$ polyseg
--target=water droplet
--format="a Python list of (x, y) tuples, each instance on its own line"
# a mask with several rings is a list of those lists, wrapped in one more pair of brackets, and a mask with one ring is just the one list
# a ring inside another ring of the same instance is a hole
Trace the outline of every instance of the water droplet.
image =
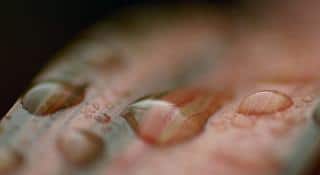
[(260, 115), (271, 114), (273, 113), (282, 111), (288, 108), (293, 105), (293, 103), (292, 99), (288, 96), (280, 92), (276, 91), (262, 91), (253, 94), (245, 98), (241, 103), (238, 110), (239, 113), (247, 115)]
[(141, 138), (148, 143), (155, 145), (164, 146), (179, 143), (192, 138), (200, 133), (203, 129), (209, 117), (214, 113), (230, 98), (230, 94), (222, 92), (213, 92), (207, 89), (193, 89), (185, 89), (177, 90), (157, 95), (150, 96), (146, 98), (143, 98), (130, 105), (123, 115), (128, 122)]
[(104, 113), (95, 117), (95, 120), (103, 124), (106, 124), (110, 122), (111, 121), (111, 117), (107, 114)]
[(36, 85), (32, 88), (24, 95), (22, 99), (22, 103), (23, 107), (31, 113), (37, 115), (46, 115), (51, 114), (59, 110), (67, 108), (79, 104), (83, 100), (84, 96), (84, 87), (77, 87), (63, 83), (57, 82), (44, 82)]
[(14, 150), (6, 147), (2, 147), (1, 149), (0, 147), (0, 174), (8, 174), (13, 172), (14, 171), (15, 171), (22, 165), (23, 161), (23, 157), (21, 154)]
[(90, 163), (96, 160), (101, 155), (102, 155), (104, 148), (104, 143), (101, 137), (90, 131), (82, 129), (73, 129), (75, 130), (70, 130), (67, 132), (65, 132), (58, 137), (57, 142), (57, 146), (60, 151), (66, 160), (70, 161), (72, 164), (82, 166)]

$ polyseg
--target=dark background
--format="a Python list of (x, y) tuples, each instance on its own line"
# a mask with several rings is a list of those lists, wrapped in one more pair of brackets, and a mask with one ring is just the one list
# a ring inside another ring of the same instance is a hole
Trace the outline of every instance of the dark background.
[[(97, 21), (104, 18), (115, 14), (128, 7), (143, 5), (147, 4), (156, 5), (161, 4), (158, 2), (130, 1), (116, 0), (112, 1), (104, 0), (92, 0), (88, 1), (80, 0), (30, 0), (26, 1), (22, 0), (13, 0), (0, 3), (0, 78), (1, 82), (0, 95), (0, 116), (3, 116), (27, 87), (33, 78), (53, 55), (56, 51), (60, 49), (78, 33), (93, 24)], [(239, 1), (223, 0), (216, 0), (214, 1), (201, 1), (201, 3), (207, 3), (216, 5), (219, 7), (229, 9), (229, 7), (235, 8)], [(196, 3), (183, 1), (185, 3)], [(164, 5), (171, 5), (167, 3)]]

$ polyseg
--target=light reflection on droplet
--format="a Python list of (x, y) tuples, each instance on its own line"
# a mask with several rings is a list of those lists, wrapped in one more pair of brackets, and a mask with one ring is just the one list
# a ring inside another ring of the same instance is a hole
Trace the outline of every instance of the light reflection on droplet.
[(271, 114), (277, 112), (279, 112), (285, 110), (291, 106), (293, 105), (293, 103), (292, 99), (288, 96), (280, 92), (276, 91), (262, 91), (253, 94), (245, 98), (241, 103), (239, 107), (238, 112), (245, 115), (260, 115)]
[(182, 89), (169, 92), (159, 95), (155, 95), (143, 98), (130, 105), (125, 111), (123, 115), (131, 126), (143, 140), (150, 144), (162, 146), (170, 145), (182, 142), (191, 139), (202, 131), (209, 117), (215, 113), (230, 97), (230, 93), (218, 92), (208, 89), (191, 88), (189, 89)]
[(78, 104), (83, 100), (84, 96), (84, 87), (76, 87), (59, 82), (45, 82), (36, 85), (27, 92), (22, 98), (22, 103), (23, 107), (31, 113), (37, 115), (46, 115), (51, 114), (58, 111)]
[(64, 158), (70, 162), (75, 165), (82, 166), (86, 165), (94, 161), (102, 155), (104, 150), (104, 142), (101, 137), (90, 131), (81, 129), (73, 129), (75, 130), (70, 130), (61, 134), (57, 139), (57, 147), (62, 154)]

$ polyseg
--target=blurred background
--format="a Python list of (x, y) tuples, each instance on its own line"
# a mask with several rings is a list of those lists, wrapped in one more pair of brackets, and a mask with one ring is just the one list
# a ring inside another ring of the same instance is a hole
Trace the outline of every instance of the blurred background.
[[(0, 95), (0, 115), (2, 116), (7, 112), (17, 99), (26, 89), (35, 75), (40, 71), (42, 67), (46, 65), (47, 61), (52, 58), (57, 51), (62, 48), (76, 36), (81, 31), (96, 23), (98, 21), (116, 14), (127, 8), (144, 5), (170, 5), (174, 2), (168, 3), (157, 3), (150, 1), (146, 1), (102, 0), (93, 0), (89, 1), (81, 0), (49, 0), (45, 1), (35, 0), (28, 0), (24, 1), (18, 0), (12, 0), (10, 1), (3, 1), (0, 6), (0, 17), (1, 21), (0, 34), (0, 66), (1, 64), (0, 73), (1, 86)], [(240, 4), (240, 0), (215, 0), (211, 1), (199, 1), (195, 2), (189, 1), (175, 1), (174, 3), (189, 4), (206, 4), (218, 6), (218, 8), (229, 10), (236, 8)]]

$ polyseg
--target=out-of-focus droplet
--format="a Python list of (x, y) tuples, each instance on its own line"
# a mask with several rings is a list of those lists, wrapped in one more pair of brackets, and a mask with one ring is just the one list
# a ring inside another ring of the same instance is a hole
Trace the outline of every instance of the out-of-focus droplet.
[(106, 114), (101, 114), (103, 115), (99, 115), (95, 117), (95, 120), (102, 124), (106, 124), (110, 122), (111, 122), (111, 117), (110, 116)]
[(182, 142), (192, 138), (200, 133), (203, 129), (209, 117), (217, 111), (230, 97), (230, 93), (217, 92), (207, 89), (189, 88), (191, 89), (185, 89), (177, 90), (160, 95), (150, 96), (137, 101), (129, 106), (125, 111), (123, 115), (131, 126), (145, 142), (155, 145), (162, 146), (170, 145)]
[(88, 61), (89, 64), (103, 71), (109, 71), (107, 70), (118, 68), (124, 65), (124, 61), (123, 56), (119, 50), (115, 49), (110, 49), (109, 52), (102, 54), (99, 55), (99, 54), (94, 57), (91, 57)]
[(23, 107), (31, 113), (37, 115), (46, 115), (51, 114), (58, 111), (78, 104), (83, 100), (85, 88), (83, 87), (77, 87), (63, 83), (59, 82), (44, 82), (36, 85), (32, 88), (24, 95), (22, 99), (22, 103)]
[(61, 134), (58, 138), (57, 141), (57, 147), (62, 154), (64, 158), (73, 164), (79, 166), (83, 166), (88, 164), (94, 161), (102, 155), (104, 151), (104, 142), (101, 137), (90, 131), (81, 129), (76, 129), (74, 130), (70, 130)]
[(255, 93), (245, 98), (241, 103), (239, 107), (238, 112), (245, 115), (260, 115), (271, 114), (273, 113), (282, 111), (288, 108), (293, 105), (293, 103), (292, 99), (288, 96), (280, 92), (276, 91), (270, 91), (263, 91)]
[(11, 173), (18, 170), (21, 165), (22, 165), (23, 161), (23, 156), (18, 152), (12, 149), (4, 147), (3, 147), (1, 148), (0, 149), (0, 174), (3, 175)]

